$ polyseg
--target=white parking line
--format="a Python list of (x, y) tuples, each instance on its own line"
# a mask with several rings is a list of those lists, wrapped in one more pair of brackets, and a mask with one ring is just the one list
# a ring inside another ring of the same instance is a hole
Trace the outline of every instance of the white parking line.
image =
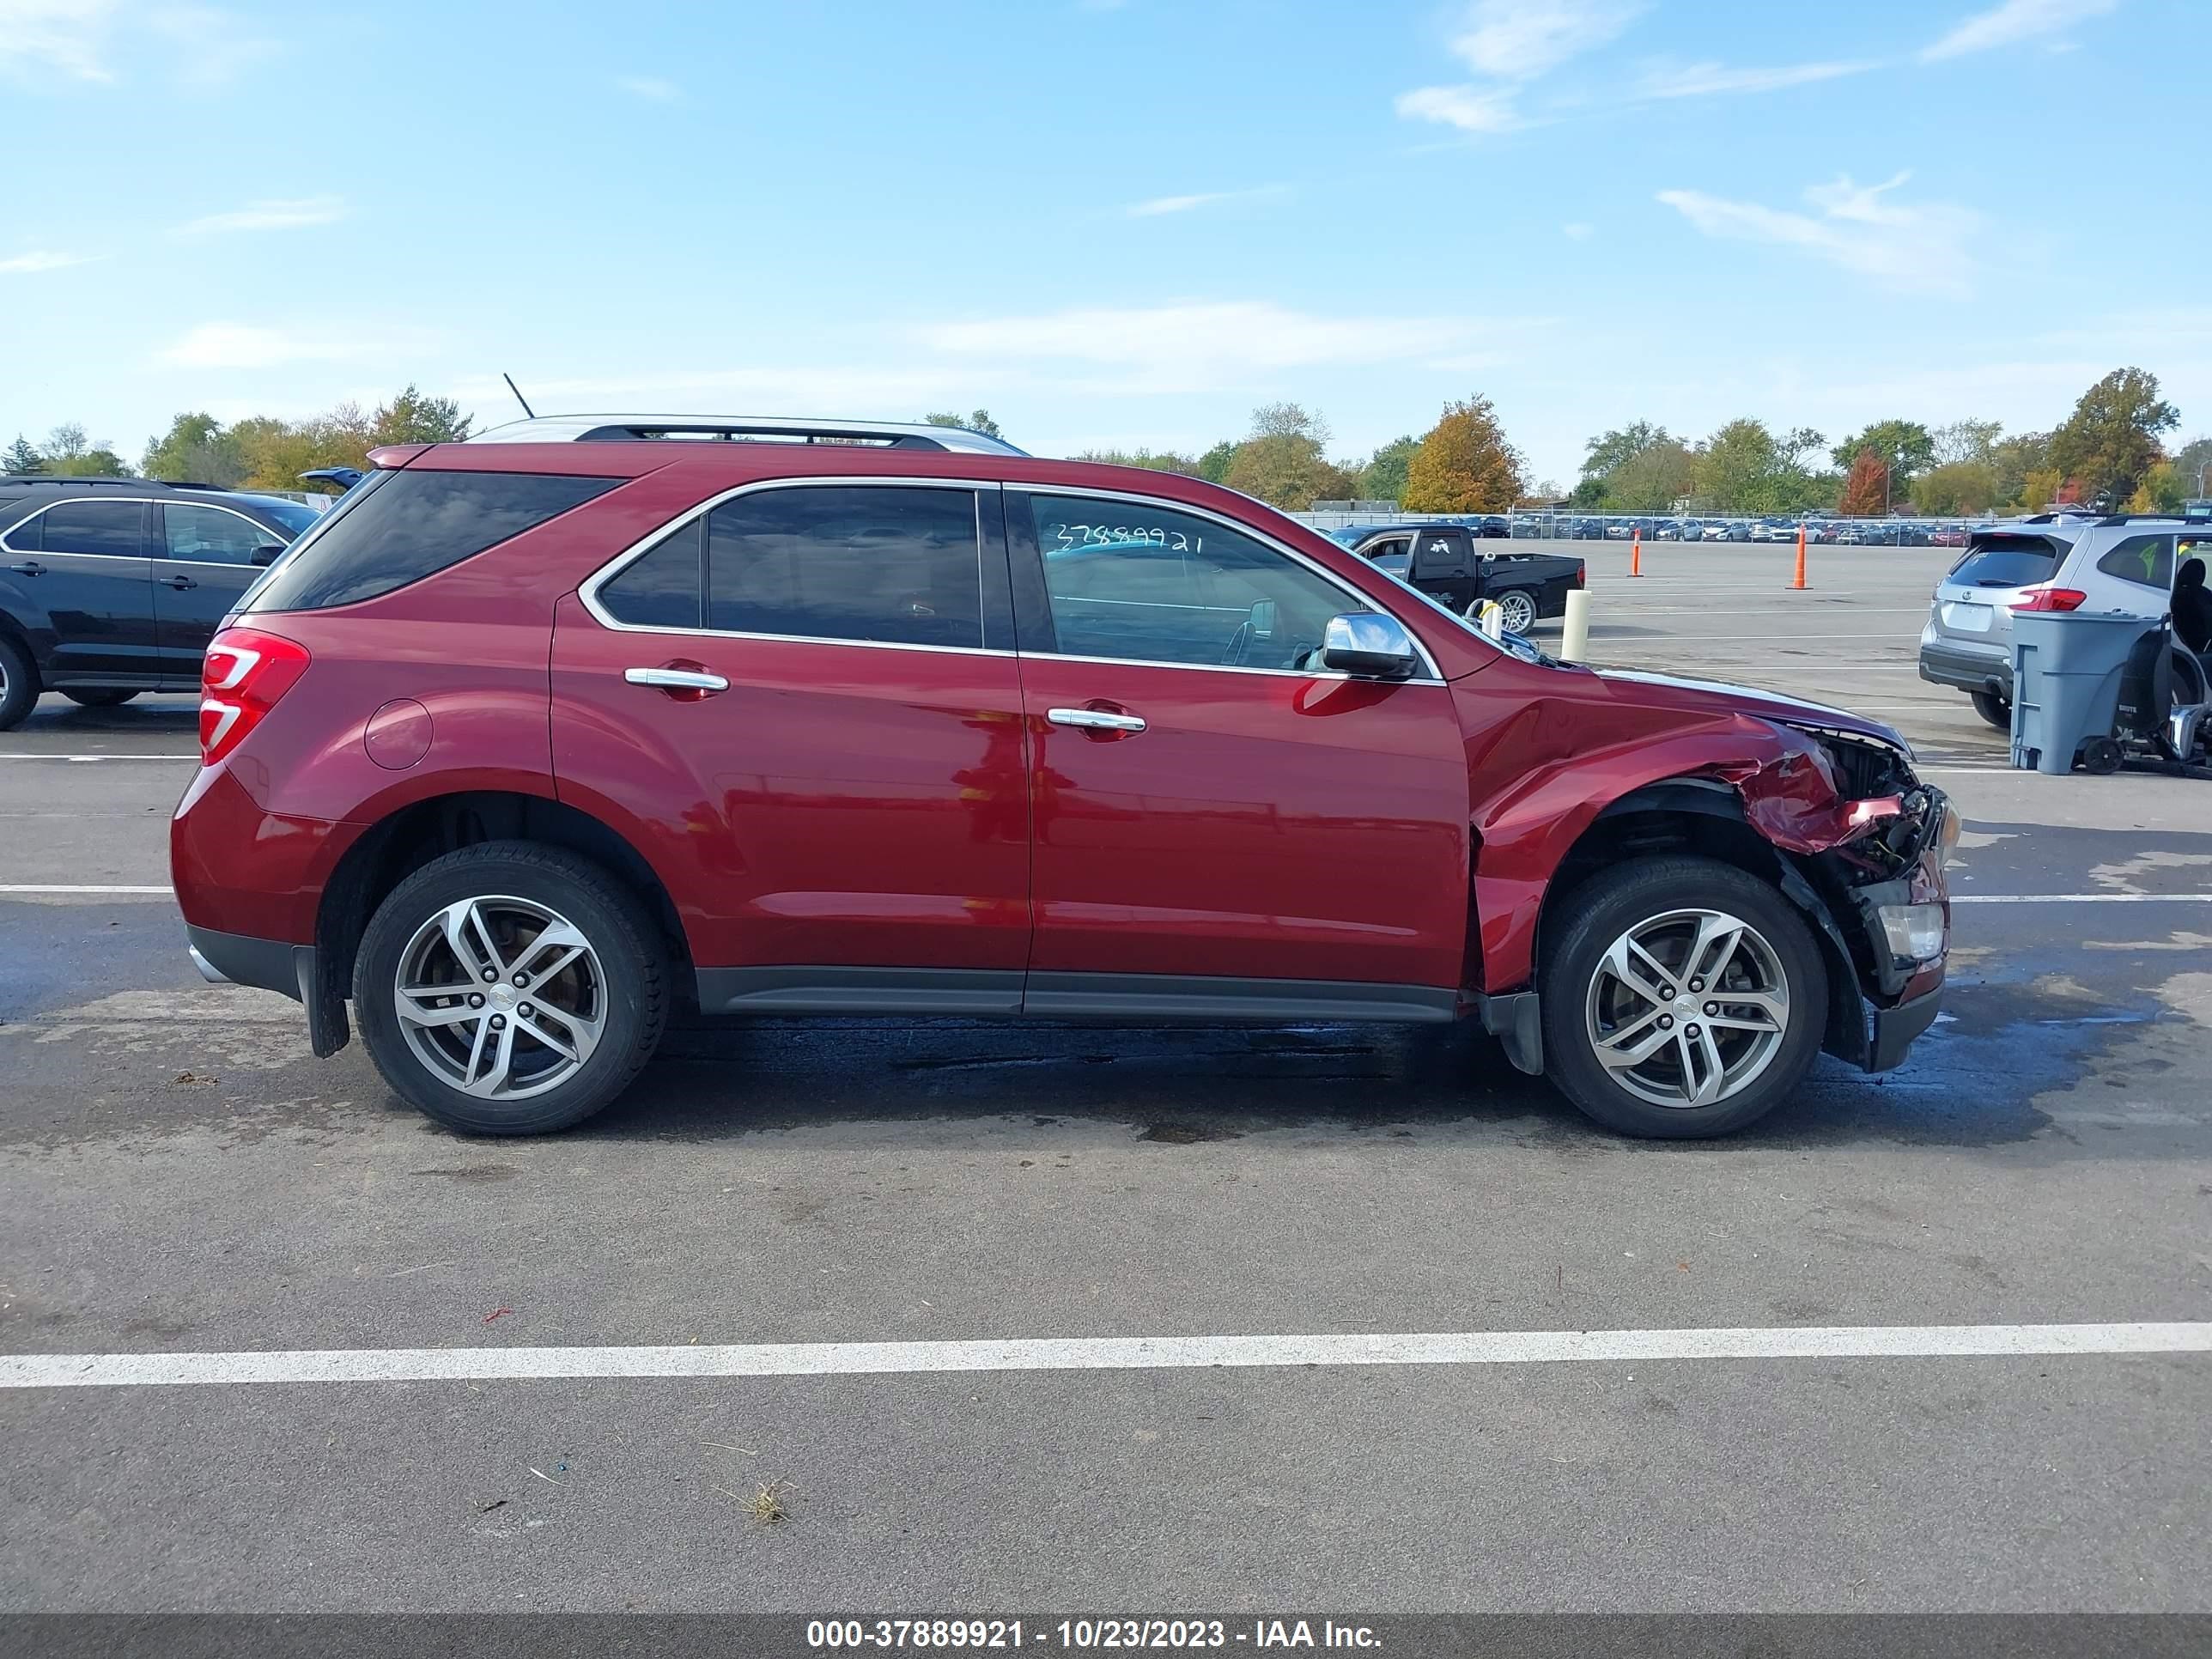
[(0, 895), (87, 896), (105, 895), (171, 895), (173, 890), (168, 885), (76, 884), (0, 884)]
[(78, 763), (115, 761), (142, 762), (198, 763), (199, 757), (196, 754), (47, 753), (26, 752), (0, 752), (0, 761), (58, 761)]
[(1556, 1362), (2088, 1356), (2212, 1352), (2212, 1322), (2129, 1323), (1734, 1328), (1382, 1334), (1325, 1334), (569, 1347), (521, 1347), (27, 1355), (0, 1356), (0, 1389), (645, 1377), (835, 1376), (1010, 1371), (1380, 1365), (1480, 1365)]
[(2033, 903), (2132, 903), (2212, 902), (2212, 893), (2091, 893), (2084, 894), (2007, 895), (1952, 895), (1952, 904), (1972, 903), (2028, 904)]

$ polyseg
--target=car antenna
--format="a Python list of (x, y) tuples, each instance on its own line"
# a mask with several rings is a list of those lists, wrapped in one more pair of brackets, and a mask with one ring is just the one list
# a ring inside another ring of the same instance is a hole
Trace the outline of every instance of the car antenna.
[(502, 372), (502, 378), (524, 410), (526, 417), (535, 419), (534, 412), (514, 381), (511, 376)]

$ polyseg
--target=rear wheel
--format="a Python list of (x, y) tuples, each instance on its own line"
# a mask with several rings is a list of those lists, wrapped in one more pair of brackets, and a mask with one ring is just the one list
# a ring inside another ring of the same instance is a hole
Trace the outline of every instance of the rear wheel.
[(128, 702), (140, 694), (137, 690), (64, 690), (61, 695), (81, 706), (90, 708), (108, 708), (119, 706)]
[(1995, 693), (1981, 690), (1969, 692), (1970, 698), (1976, 711), (1987, 723), (2000, 729), (2009, 730), (2011, 720), (2011, 706), (2008, 700)]
[(1547, 945), (1540, 985), (1547, 1070), (1571, 1102), (1596, 1121), (1625, 1133), (1658, 1138), (1693, 1138), (1729, 1133), (1764, 1116), (1800, 1085), (1818, 1054), (1827, 1004), (1827, 974), (1811, 928), (1793, 904), (1770, 884), (1716, 860), (1671, 855), (1612, 866), (1575, 892), (1573, 917)]
[(410, 1103), (450, 1127), (474, 1134), (524, 1134), (567, 1128), (599, 1110), (622, 1092), (653, 1054), (665, 1019), (667, 970), (655, 925), (637, 898), (586, 859), (533, 843), (495, 841), (440, 857), (403, 881), (380, 906), (367, 928), (355, 969), (355, 999), (368, 1051), (388, 1085)]
[(1487, 600), (1478, 599), (1470, 605), (1468, 613), (1471, 619), (1476, 617), (1486, 602), (1493, 603), (1498, 607), (1500, 626), (1507, 632), (1525, 633), (1537, 621), (1537, 607), (1534, 598), (1524, 590), (1509, 590)]
[(13, 729), (28, 715), (39, 697), (40, 685), (35, 668), (23, 648), (12, 640), (0, 635), (0, 731)]

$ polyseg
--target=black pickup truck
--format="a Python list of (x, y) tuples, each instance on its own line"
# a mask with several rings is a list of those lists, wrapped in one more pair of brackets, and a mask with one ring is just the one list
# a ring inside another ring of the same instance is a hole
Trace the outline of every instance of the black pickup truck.
[(1454, 610), (1472, 617), (1482, 600), (1494, 600), (1500, 608), (1502, 626), (1510, 632), (1523, 632), (1538, 619), (1563, 615), (1567, 592), (1585, 585), (1584, 561), (1571, 556), (1490, 550), (1465, 525), (1434, 524), (1378, 526), (1362, 534), (1352, 550)]

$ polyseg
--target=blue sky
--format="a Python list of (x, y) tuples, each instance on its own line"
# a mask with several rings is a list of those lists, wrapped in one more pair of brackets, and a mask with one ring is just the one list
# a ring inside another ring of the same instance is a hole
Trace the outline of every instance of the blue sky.
[(845, 0), (840, 4), (139, 4), (128, 0), (0, 0), (0, 107), (11, 143), (0, 249), (0, 441), (75, 420), (131, 456), (179, 410), (298, 415), (420, 382), (496, 422), (514, 412), (496, 375), (510, 370), (539, 407), (896, 416), (983, 404), (1036, 453), (1136, 443), (1194, 449), (1241, 433), (1255, 403), (1291, 398), (1324, 412), (1345, 454), (1428, 426), (1446, 398), (1487, 394), (1538, 477), (1571, 482), (1587, 435), (1641, 416), (1694, 437), (1740, 414), (1840, 434), (1886, 416), (2046, 428), (2106, 369), (2133, 362), (2160, 374), (2189, 434), (2212, 428), (2211, 8), (2195, 0), (1863, 0), (1853, 6), (1577, 0), (1361, 6), (1267, 0)]

